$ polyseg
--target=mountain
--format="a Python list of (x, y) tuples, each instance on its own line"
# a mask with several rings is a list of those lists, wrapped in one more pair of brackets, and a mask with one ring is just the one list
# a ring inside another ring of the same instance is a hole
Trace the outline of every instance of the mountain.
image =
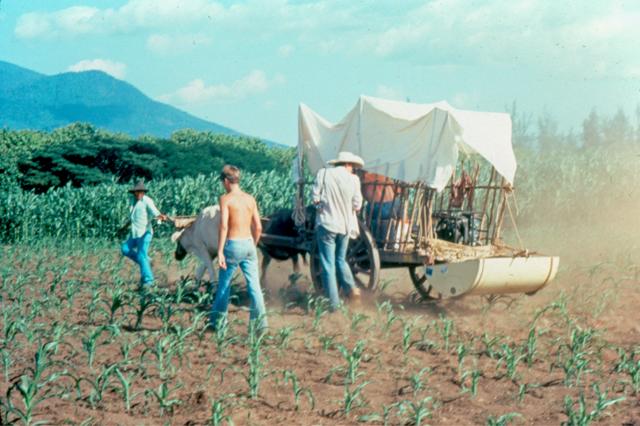
[(241, 133), (221, 125), (198, 118), (169, 105), (154, 101), (130, 84), (115, 78), (101, 71), (68, 72), (50, 76), (38, 73), (0, 60), (0, 128), (19, 129), (51, 130), (75, 122), (87, 122), (98, 128), (138, 136), (144, 134), (167, 138), (174, 131), (185, 128), (234, 135), (241, 135)]

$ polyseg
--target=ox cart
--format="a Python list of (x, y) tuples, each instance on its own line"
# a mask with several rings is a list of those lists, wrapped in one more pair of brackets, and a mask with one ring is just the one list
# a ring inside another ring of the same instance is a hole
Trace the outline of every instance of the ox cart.
[(516, 164), (511, 143), (511, 121), (509, 115), (457, 110), (445, 103), (419, 104), (383, 100), (363, 96), (342, 121), (333, 125), (302, 103), (299, 109), (299, 140), (294, 176), (297, 187), (293, 216), (297, 231), (295, 237), (263, 234), (263, 244), (308, 252), (311, 256), (311, 278), (317, 290), (321, 289), (320, 264), (315, 242), (313, 208), (309, 208), (309, 182), (305, 176), (313, 175), (340, 151), (350, 151), (364, 158), (365, 168), (358, 171), (365, 200), (358, 217), (360, 230), (359, 238), (350, 241), (347, 259), (357, 284), (364, 289), (374, 292), (379, 285), (381, 269), (407, 268), (416, 291), (424, 299), (446, 298), (469, 294), (536, 293), (556, 276), (559, 257), (534, 254), (522, 248), (513, 248), (502, 242), (501, 229), (507, 215), (513, 221), (513, 182)]

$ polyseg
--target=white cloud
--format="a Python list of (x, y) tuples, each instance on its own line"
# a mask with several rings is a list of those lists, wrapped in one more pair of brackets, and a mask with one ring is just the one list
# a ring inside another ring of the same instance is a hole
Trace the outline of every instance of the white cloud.
[(299, 3), (288, 0), (249, 0), (242, 2), (231, 2), (226, 7), (222, 1), (210, 0), (129, 0), (119, 8), (106, 8), (102, 9), (84, 6), (75, 6), (49, 12), (30, 12), (20, 16), (14, 31), (19, 38), (27, 39), (34, 38), (70, 37), (86, 34), (103, 34), (126, 33), (147, 29), (175, 29), (179, 24), (199, 25), (212, 31), (216, 29), (234, 30), (246, 33), (294, 32), (299, 36), (300, 30), (311, 32), (317, 31), (316, 37), (324, 34), (328, 27), (339, 28), (353, 26), (353, 16), (358, 16), (360, 9), (366, 8), (366, 4), (357, 6), (343, 0), (329, 0)]
[(163, 28), (161, 27), (173, 28), (179, 24), (185, 24), (217, 18), (225, 11), (224, 7), (216, 2), (207, 0), (130, 0), (119, 8), (108, 8), (102, 9), (83, 6), (75, 6), (51, 12), (32, 12), (21, 15), (18, 19), (14, 32), (18, 38), (26, 39), (70, 37), (88, 34), (103, 34), (126, 33), (140, 29)]
[(52, 31), (50, 21), (47, 16), (39, 13), (28, 13), (19, 17), (14, 33), (18, 38), (29, 39), (37, 38), (49, 35), (51, 35)]
[[(640, 41), (640, 2), (595, 0), (571, 9), (565, 2), (544, 2), (537, 0), (434, 0), (430, 1), (410, 0), (399, 2), (388, 0), (366, 0), (355, 2), (344, 0), (325, 0), (310, 2), (295, 2), (291, 0), (246, 0), (239, 2), (224, 2), (216, 0), (129, 0), (119, 8), (100, 8), (76, 6), (51, 12), (30, 12), (19, 17), (15, 30), (16, 36), (22, 39), (72, 37), (88, 34), (109, 34), (141, 31), (158, 32), (147, 37), (147, 47), (154, 52), (163, 54), (187, 48), (187, 42), (172, 34), (176, 28), (188, 28), (191, 32), (217, 40), (230, 37), (241, 42), (245, 40), (278, 40), (277, 55), (285, 58), (296, 52), (312, 52), (327, 55), (376, 56), (394, 61), (405, 61), (423, 65), (514, 65), (543, 69), (547, 74), (577, 76), (627, 76), (640, 66), (640, 55), (635, 54), (635, 47)], [(593, 66), (598, 60), (607, 66)]]
[(181, 34), (177, 35), (161, 34), (152, 34), (147, 38), (146, 45), (149, 50), (157, 54), (162, 55), (177, 54), (192, 50), (197, 47), (210, 45), (212, 41), (211, 37), (203, 34)]
[(276, 74), (273, 78), (269, 79), (264, 71), (260, 70), (253, 70), (244, 77), (235, 81), (230, 84), (218, 84), (208, 85), (201, 79), (194, 79), (185, 86), (170, 94), (159, 96), (161, 101), (186, 105), (200, 104), (210, 102), (239, 100), (265, 92), (272, 87), (277, 85), (281, 85), (285, 83), (285, 78), (280, 74)]
[(278, 50), (278, 56), (282, 57), (283, 58), (288, 58), (293, 52), (295, 50), (293, 46), (289, 44), (285, 44), (285, 45), (280, 46)]
[(631, 46), (640, 42), (640, 2), (631, 7), (629, 2), (624, 10), (616, 3), (600, 1), (589, 3), (588, 7), (570, 9), (563, 2), (549, 2), (498, 0), (482, 2), (473, 2), (469, 0), (441, 0), (421, 4), (396, 19), (386, 21), (376, 30), (358, 34), (353, 43), (342, 43), (342, 46), (353, 46), (353, 51), (361, 53), (370, 52), (384, 58), (399, 59), (426, 65), (461, 64), (471, 65), (484, 64), (518, 65), (548, 70), (555, 74), (578, 75), (619, 76), (640, 65), (640, 59)]
[(89, 60), (82, 60), (68, 67), (68, 71), (77, 72), (92, 70), (99, 70), (111, 75), (119, 79), (124, 79), (126, 72), (126, 64), (119, 62), (102, 59), (93, 59)]
[(96, 8), (83, 6), (74, 6), (61, 10), (47, 13), (41, 12), (31, 12), (21, 15), (18, 19), (14, 33), (18, 38), (27, 39), (66, 37), (82, 34), (100, 31), (101, 27), (97, 24), (104, 20), (101, 10)]

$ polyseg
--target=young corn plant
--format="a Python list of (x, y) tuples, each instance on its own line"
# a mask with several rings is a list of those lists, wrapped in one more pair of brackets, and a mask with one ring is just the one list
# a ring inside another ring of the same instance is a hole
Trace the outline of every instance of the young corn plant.
[(524, 399), (525, 395), (531, 390), (533, 389), (540, 388), (542, 385), (535, 383), (521, 383), (519, 386), (518, 394), (517, 399), (518, 403), (521, 403)]
[(638, 395), (640, 392), (640, 359), (633, 361), (629, 361), (625, 367), (625, 371), (629, 376), (629, 381), (633, 390), (633, 395)]
[(132, 404), (135, 398), (143, 392), (133, 393), (133, 380), (135, 377), (135, 373), (126, 374), (117, 366), (114, 371), (117, 378), (121, 386), (118, 390), (121, 394), (123, 401), (125, 405), (125, 411), (130, 412)]
[(290, 326), (286, 326), (279, 329), (276, 336), (277, 340), (277, 346), (280, 351), (286, 350), (289, 346), (294, 329), (294, 327)]
[(515, 419), (522, 416), (518, 413), (513, 412), (502, 415), (498, 417), (490, 416), (487, 418), (486, 425), (489, 426), (506, 426)]
[(395, 403), (388, 405), (382, 405), (382, 413), (372, 413), (364, 415), (358, 417), (358, 422), (363, 423), (373, 423), (371, 422), (381, 423), (385, 426), (389, 426), (391, 417), (392, 410), (397, 409), (400, 403)]
[(329, 311), (329, 302), (327, 298), (321, 297), (314, 298), (309, 298), (307, 305), (307, 312), (313, 311), (314, 315), (312, 326), (313, 331), (317, 330), (320, 324), (322, 317), (326, 315)]
[(418, 393), (425, 389), (425, 385), (423, 381), (423, 377), (426, 373), (428, 375), (433, 371), (428, 367), (424, 367), (418, 372), (410, 376), (409, 380), (412, 391), (414, 396)]
[(156, 311), (159, 315), (162, 321), (162, 328), (163, 332), (168, 332), (171, 327), (172, 323), (172, 318), (175, 314), (179, 312), (180, 310), (174, 306), (173, 302), (170, 298), (162, 297), (158, 297), (156, 300)]
[(342, 408), (345, 415), (349, 415), (353, 409), (359, 408), (365, 405), (365, 402), (362, 393), (363, 389), (370, 383), (367, 381), (356, 385), (351, 383), (345, 382), (344, 389), (344, 394)]
[[(50, 342), (39, 346), (35, 354), (33, 366), (26, 369), (25, 373), (15, 380), (6, 393), (6, 401), (0, 401), (8, 415), (14, 415), (16, 419), (28, 425), (36, 425), (50, 422), (47, 421), (34, 422), (35, 410), (40, 404), (53, 396), (53, 391), (48, 385), (56, 381), (63, 374), (56, 372), (47, 375), (46, 371), (56, 364), (48, 359), (54, 351), (54, 342)], [(15, 400), (19, 401), (21, 405), (16, 405)]]
[(458, 344), (456, 351), (457, 355), (458, 367), (458, 374), (460, 378), (463, 369), (464, 361), (465, 358), (468, 353), (468, 349), (464, 343), (464, 342), (460, 341)]
[(323, 352), (327, 352), (330, 349), (335, 346), (335, 340), (337, 336), (328, 334), (326, 335), (320, 335), (318, 338), (319, 341)]
[(100, 304), (101, 300), (101, 288), (96, 286), (92, 288), (91, 300), (88, 305), (86, 310), (88, 319), (89, 322), (93, 322), (95, 318), (95, 313), (98, 312), (98, 308)]
[(293, 371), (289, 370), (285, 370), (283, 373), (284, 385), (291, 381), (294, 400), (295, 411), (298, 411), (300, 406), (300, 398), (302, 395), (306, 395), (308, 399), (311, 411), (315, 408), (315, 399), (312, 391), (308, 388), (300, 386), (299, 380), (297, 376)]
[(224, 356), (226, 348), (238, 340), (238, 336), (234, 335), (231, 327), (231, 323), (225, 319), (219, 322), (214, 334), (214, 340), (216, 347), (217, 351), (220, 355)]
[(400, 403), (400, 414), (405, 424), (409, 424), (417, 426), (421, 426), (426, 418), (430, 418), (432, 414), (432, 397), (426, 397), (418, 401), (404, 401)]
[(175, 346), (177, 355), (180, 360), (180, 365), (182, 365), (182, 358), (185, 350), (185, 346), (188, 338), (197, 331), (199, 324), (203, 318), (207, 316), (207, 313), (201, 312), (194, 315), (192, 322), (189, 326), (184, 327), (178, 323), (171, 325), (170, 331), (174, 337), (174, 346)]
[(431, 323), (419, 328), (420, 337), (418, 341), (414, 345), (418, 350), (423, 351), (429, 351), (437, 347), (436, 343), (427, 337), (429, 332), (435, 323), (431, 321)]
[[(482, 371), (476, 368), (471, 370), (465, 371), (461, 374), (461, 387), (463, 393), (470, 392), (473, 397), (477, 395), (478, 384), (479, 380), (482, 375)], [(465, 383), (470, 376), (470, 386), (467, 387)]]
[(254, 399), (258, 397), (260, 384), (261, 380), (264, 375), (263, 350), (263, 345), (267, 335), (260, 330), (255, 326), (256, 322), (251, 324), (248, 337), (248, 344), (249, 348), (248, 363), (249, 368), (245, 378), (249, 387), (250, 398)]
[(452, 334), (453, 328), (453, 321), (447, 318), (442, 314), (440, 314), (439, 318), (440, 322), (436, 324), (436, 328), (438, 332), (442, 338), (444, 346), (444, 350), (447, 352), (449, 351), (450, 343), (450, 338)]
[(518, 352), (517, 348), (513, 348), (507, 344), (501, 344), (501, 350), (500, 357), (497, 366), (498, 369), (503, 362), (506, 369), (506, 374), (511, 380), (515, 379), (517, 371), (517, 367), (521, 360), (527, 356)]
[(10, 349), (5, 348), (0, 351), (1, 355), (2, 369), (6, 384), (10, 379), (10, 372), (13, 361)]
[(156, 307), (156, 303), (153, 297), (141, 297), (137, 299), (137, 304), (133, 300), (130, 305), (134, 306), (135, 312), (135, 323), (134, 328), (138, 330), (140, 329), (145, 313), (152, 308)]
[[(15, 415), (17, 420), (21, 421), (27, 425), (32, 425), (49, 424), (49, 421), (44, 421), (34, 422), (34, 412), (37, 406), (51, 396), (51, 392), (40, 392), (45, 387), (43, 383), (36, 382), (32, 377), (24, 375), (8, 389), (6, 396), (6, 402), (0, 401), (1, 404), (5, 406), (5, 412), (9, 415)], [(14, 404), (14, 399), (13, 394), (14, 390), (18, 392), (22, 408)]]
[(358, 369), (363, 358), (364, 350), (366, 342), (362, 340), (359, 340), (351, 351), (342, 344), (338, 345), (338, 349), (347, 363), (346, 368), (345, 382), (354, 385), (359, 375)]
[[(590, 354), (589, 347), (595, 333), (592, 329), (581, 330), (578, 326), (572, 330), (570, 344), (567, 346), (569, 353), (565, 355), (564, 360), (560, 360), (560, 365), (565, 374), (564, 384), (569, 387), (575, 385), (579, 385), (581, 375), (588, 370), (589, 362), (588, 355)], [(558, 354), (561, 356), (562, 352)]]
[[(93, 379), (82, 377), (76, 379), (76, 391), (78, 399), (82, 399), (87, 400), (93, 409), (95, 409), (99, 403), (103, 401), (103, 396), (109, 385), (111, 376), (113, 375), (117, 364), (112, 364), (108, 366), (104, 366), (102, 372)], [(82, 383), (85, 382), (90, 386), (90, 393), (85, 397), (83, 396), (82, 389)]]
[(368, 316), (362, 313), (356, 313), (351, 316), (351, 331), (357, 331), (361, 323), (369, 318)]
[(598, 384), (593, 384), (593, 390), (597, 397), (597, 400), (594, 408), (590, 411), (588, 411), (583, 391), (576, 402), (569, 396), (565, 396), (564, 403), (565, 413), (569, 419), (562, 425), (571, 426), (586, 426), (601, 416), (608, 407), (618, 403), (624, 401), (626, 397), (622, 397), (611, 399), (607, 399), (607, 392), (601, 392), (600, 388)]
[(127, 306), (128, 302), (128, 293), (123, 287), (117, 286), (108, 290), (108, 300), (102, 302), (102, 306), (98, 308), (104, 313), (107, 314), (109, 324), (115, 324), (115, 318), (118, 311)]
[(54, 275), (50, 283), (49, 288), (48, 290), (50, 294), (54, 294), (56, 292), (57, 286), (61, 284), (63, 282), (63, 278), (68, 274), (69, 268), (65, 266), (65, 267), (60, 268), (56, 268), (54, 271)]
[(156, 368), (162, 378), (165, 378), (173, 372), (174, 367), (172, 362), (177, 350), (172, 336), (166, 336), (166, 337), (160, 338), (155, 341), (154, 345), (143, 350), (140, 356), (141, 364), (144, 365), (147, 357), (149, 355), (154, 357)]
[(531, 368), (533, 364), (536, 355), (537, 349), (537, 336), (538, 336), (536, 327), (532, 326), (529, 331), (528, 337), (526, 343), (526, 362), (528, 367)]
[(212, 426), (220, 426), (225, 423), (232, 426), (234, 424), (232, 420), (230, 415), (226, 414), (227, 411), (232, 405), (226, 401), (233, 399), (236, 395), (234, 394), (226, 394), (216, 399), (211, 402), (211, 415), (207, 423)]
[(378, 314), (384, 314), (384, 319), (382, 323), (382, 330), (385, 335), (388, 336), (393, 325), (399, 318), (394, 311), (392, 304), (388, 300), (377, 306)]
[(91, 370), (93, 370), (93, 364), (95, 357), (96, 351), (98, 344), (98, 340), (102, 334), (105, 329), (104, 327), (99, 327), (87, 336), (82, 338), (82, 344), (83, 348), (87, 354), (88, 360), (88, 365)]
[(412, 321), (402, 321), (402, 341), (401, 346), (403, 354), (406, 355), (415, 342), (412, 341), (412, 333), (415, 325), (416, 319)]
[(167, 383), (168, 382), (163, 382), (155, 389), (147, 389), (146, 394), (154, 397), (158, 403), (160, 407), (160, 415), (163, 416), (167, 413), (173, 416), (173, 412), (176, 407), (182, 404), (182, 400), (171, 395), (183, 385), (179, 384), (171, 389)]
[(498, 359), (500, 356), (499, 352), (494, 348), (497, 346), (499, 347), (503, 338), (502, 336), (491, 337), (485, 332), (482, 336), (482, 341), (484, 348), (481, 353), (482, 354), (487, 356), (493, 359)]
[(78, 293), (77, 288), (79, 284), (75, 281), (67, 281), (66, 285), (65, 286), (65, 293), (67, 305), (67, 309), (72, 309), (75, 298)]

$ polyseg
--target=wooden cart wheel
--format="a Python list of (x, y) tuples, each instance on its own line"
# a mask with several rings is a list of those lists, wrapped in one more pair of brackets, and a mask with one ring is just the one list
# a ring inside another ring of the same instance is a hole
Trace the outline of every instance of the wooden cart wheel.
[[(380, 271), (380, 260), (379, 253), (374, 240), (370, 232), (360, 222), (360, 234), (358, 238), (350, 241), (347, 253), (347, 259), (356, 284), (360, 288), (370, 291), (375, 291), (379, 283)], [(310, 267), (313, 284), (317, 292), (323, 292), (321, 276), (320, 258), (318, 254), (315, 240), (311, 254), (311, 263)]]
[(426, 275), (425, 266), (409, 266), (409, 273), (412, 281), (418, 293), (422, 298), (423, 300), (427, 300), (440, 299), (441, 295), (435, 291), (431, 285), (428, 282)]

